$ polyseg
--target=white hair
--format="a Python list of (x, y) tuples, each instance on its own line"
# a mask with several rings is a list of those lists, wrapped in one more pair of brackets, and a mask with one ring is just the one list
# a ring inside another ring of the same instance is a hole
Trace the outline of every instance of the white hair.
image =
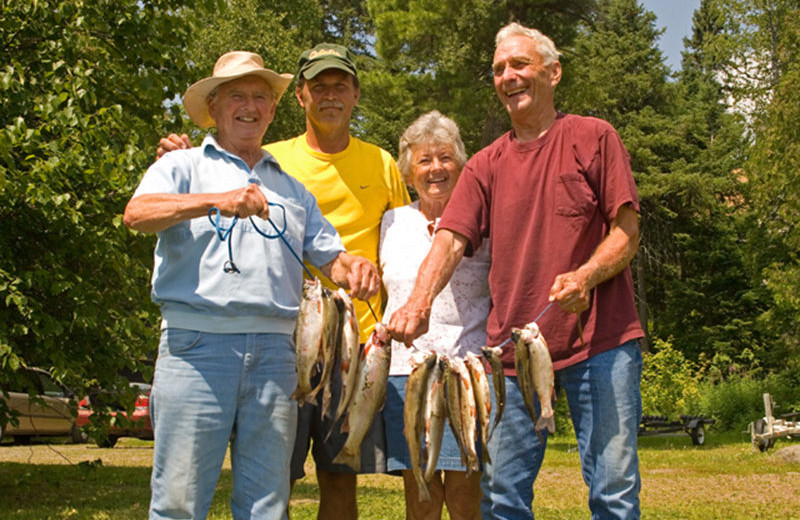
[(435, 143), (442, 145), (449, 145), (453, 147), (454, 157), (460, 171), (466, 162), (466, 156), (465, 147), (461, 138), (458, 126), (453, 120), (441, 114), (436, 109), (417, 118), (404, 132), (400, 139), (397, 165), (403, 177), (406, 181), (410, 180), (412, 170), (411, 157), (413, 149), (418, 146)]
[(533, 40), (536, 44), (537, 51), (542, 58), (544, 65), (549, 65), (559, 60), (560, 54), (553, 41), (538, 30), (526, 27), (516, 22), (512, 22), (499, 30), (495, 38), (495, 45), (498, 46), (507, 39), (514, 36), (524, 36)]

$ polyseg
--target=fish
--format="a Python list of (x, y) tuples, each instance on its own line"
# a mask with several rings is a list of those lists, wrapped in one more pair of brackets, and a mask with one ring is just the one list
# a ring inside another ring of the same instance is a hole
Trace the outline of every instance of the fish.
[(445, 425), (447, 421), (447, 416), (445, 392), (442, 376), (442, 371), (438, 356), (428, 378), (425, 393), (424, 411), (423, 412), (425, 429), (424, 434), (425, 469), (423, 477), (425, 482), (430, 485), (436, 469), (441, 448)]
[(337, 292), (336, 296), (343, 304), (341, 323), (340, 345), (338, 367), (342, 388), (340, 394), (340, 399), (334, 417), (334, 422), (338, 421), (344, 414), (352, 396), (356, 381), (360, 348), (360, 341), (358, 323), (353, 303), (345, 290), (340, 288)]
[(506, 398), (505, 380), (501, 356), (503, 348), (486, 346), (481, 348), (483, 355), (487, 360), (491, 368), (495, 399), (495, 416), (487, 441), (489, 441), (502, 417), (504, 410)]
[(480, 434), (482, 449), (482, 459), (486, 464), (491, 462), (488, 450), (488, 443), (491, 413), (492, 406), (491, 401), (491, 391), (483, 362), (480, 357), (472, 352), (468, 352), (464, 358), (465, 364), (471, 379), (476, 407), (478, 430)]
[(322, 346), (320, 354), (322, 366), (321, 376), (317, 387), (312, 391), (311, 398), (313, 398), (319, 390), (323, 391), (321, 412), (323, 417), (330, 417), (331, 399), (332, 393), (331, 389), (333, 372), (336, 361), (339, 356), (339, 348), (343, 314), (340, 310), (344, 304), (337, 298), (335, 293), (323, 287), (324, 313), (325, 321)]
[(442, 367), (446, 390), (447, 414), (449, 422), (460, 448), (462, 464), (466, 467), (467, 476), (480, 469), (475, 445), (476, 441), (475, 428), (477, 411), (469, 373), (462, 358), (450, 358), (444, 357)]
[(346, 464), (356, 471), (360, 471), (361, 459), (361, 444), (372, 422), (375, 415), (385, 402), (389, 370), (391, 358), (391, 346), (389, 332), (383, 324), (378, 323), (371, 334), (360, 355), (355, 388), (345, 416), (341, 431), (347, 433), (347, 438), (341, 450), (333, 461), (335, 463)]
[(312, 400), (312, 379), (316, 373), (322, 346), (325, 323), (325, 302), (323, 296), (323, 286), (318, 278), (311, 280), (305, 278), (294, 336), (294, 340), (296, 352), (296, 364), (298, 376), (298, 385), (291, 398), (297, 400), (300, 407)]
[(422, 461), (422, 441), (425, 428), (424, 404), (427, 399), (425, 392), (428, 386), (427, 381), (437, 360), (437, 354), (427, 350), (413, 368), (407, 379), (405, 387), (404, 416), (404, 435), (409, 451), (412, 473), (417, 483), (419, 491), (419, 501), (431, 501), (428, 485), (424, 480)]
[(523, 399), (525, 406), (532, 421), (535, 423), (537, 416), (533, 397), (534, 391), (531, 366), (532, 362), (531, 357), (531, 352), (526, 341), (531, 333), (526, 329), (512, 328), (511, 333), (511, 337), (514, 344), (514, 357), (517, 380)]
[(551, 433), (555, 432), (554, 410), (552, 406), (554, 398), (554, 373), (551, 355), (545, 339), (536, 323), (532, 322), (526, 325), (525, 329), (530, 332), (530, 341), (527, 341), (531, 355), (531, 365), (533, 386), (540, 403), (540, 413), (535, 422), (535, 430), (538, 432), (546, 429)]

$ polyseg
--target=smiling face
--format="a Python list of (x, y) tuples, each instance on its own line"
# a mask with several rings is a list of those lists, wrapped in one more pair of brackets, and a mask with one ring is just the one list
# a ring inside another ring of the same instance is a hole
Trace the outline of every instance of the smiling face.
[(452, 144), (446, 143), (430, 142), (415, 146), (411, 151), (410, 167), (411, 165), (410, 182), (420, 197), (423, 204), (447, 204), (460, 173), (461, 168), (456, 159), (456, 153)]
[(561, 68), (558, 60), (546, 66), (537, 50), (535, 41), (527, 36), (515, 35), (503, 40), (497, 47), (494, 55), (493, 66), (494, 84), (498, 97), (510, 114), (513, 123), (530, 123), (553, 111), (553, 92), (561, 77)]
[(328, 131), (344, 129), (349, 129), (351, 114), (359, 99), (360, 91), (355, 85), (353, 76), (339, 69), (330, 68), (321, 72), (311, 79), (306, 80), (296, 91), (296, 96), (301, 106), (305, 110), (307, 121), (316, 128)]
[(233, 151), (260, 148), (263, 137), (275, 114), (276, 105), (271, 88), (265, 80), (257, 76), (245, 76), (224, 83), (219, 86), (215, 95), (208, 100), (209, 113), (214, 120), (217, 128), (217, 138), (222, 146)]

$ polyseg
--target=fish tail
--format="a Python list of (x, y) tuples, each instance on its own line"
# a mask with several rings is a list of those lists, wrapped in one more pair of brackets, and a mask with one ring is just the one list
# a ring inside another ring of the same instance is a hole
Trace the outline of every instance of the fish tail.
[(360, 447), (353, 451), (348, 450), (345, 446), (340, 452), (334, 459), (333, 462), (337, 464), (346, 464), (355, 471), (358, 472), (360, 471), (361, 458), (360, 453)]
[(545, 429), (547, 429), (549, 433), (555, 433), (555, 425), (554, 416), (545, 417), (540, 415), (535, 424), (535, 429), (537, 433)]

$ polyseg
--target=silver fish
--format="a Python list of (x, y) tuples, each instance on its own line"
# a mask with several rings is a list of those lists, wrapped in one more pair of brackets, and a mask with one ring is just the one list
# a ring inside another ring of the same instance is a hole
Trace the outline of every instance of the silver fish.
[(445, 392), (442, 376), (442, 371), (438, 356), (427, 382), (425, 394), (426, 398), (423, 411), (425, 428), (424, 438), (425, 454), (426, 459), (425, 464), (424, 481), (429, 485), (436, 470), (441, 448), (444, 430), (447, 419)]
[(326, 417), (330, 416), (331, 389), (333, 368), (339, 355), (340, 338), (342, 326), (342, 312), (340, 312), (340, 305), (343, 309), (343, 303), (336, 299), (335, 293), (323, 287), (323, 296), (325, 303), (325, 323), (321, 353), (322, 371), (318, 386), (312, 393), (312, 398), (321, 388), (323, 392), (321, 414)]
[(422, 440), (425, 427), (424, 418), (424, 405), (426, 398), (427, 381), (431, 375), (431, 371), (437, 360), (437, 355), (433, 352), (427, 351), (413, 368), (407, 379), (405, 387), (404, 418), (404, 434), (409, 451), (412, 473), (417, 483), (419, 491), (419, 500), (432, 501), (427, 483), (424, 481), (422, 463)]
[(491, 462), (488, 450), (488, 444), (490, 421), (492, 404), (491, 403), (491, 392), (483, 363), (479, 356), (469, 351), (465, 356), (464, 360), (470, 376), (476, 405), (478, 429), (480, 434), (482, 449), (482, 457), (484, 462)]
[(491, 368), (495, 399), (495, 417), (489, 435), (489, 440), (501, 419), (504, 411), (506, 397), (505, 380), (501, 356), (503, 348), (486, 346), (481, 349)]
[(342, 327), (340, 337), (341, 341), (338, 367), (342, 389), (340, 393), (340, 399), (334, 417), (334, 422), (342, 417), (351, 399), (356, 382), (360, 347), (358, 322), (352, 301), (344, 289), (337, 290), (337, 297), (343, 304)]
[(312, 280), (304, 279), (303, 294), (300, 304), (294, 336), (298, 377), (298, 385), (291, 397), (297, 400), (300, 406), (314, 398), (309, 396), (313, 391), (311, 381), (316, 372), (322, 346), (325, 323), (325, 306), (321, 282), (316, 278)]
[(462, 458), (462, 463), (466, 468), (467, 475), (479, 470), (479, 464), (475, 446), (476, 442), (475, 428), (476, 422), (476, 406), (470, 376), (463, 359), (457, 358), (444, 358), (443, 368), (446, 391), (447, 412), (451, 427), (460, 447)]
[(535, 430), (538, 432), (546, 429), (551, 433), (555, 433), (554, 411), (552, 405), (554, 398), (554, 374), (551, 356), (546, 342), (537, 324), (533, 322), (524, 327), (530, 334), (530, 340), (526, 342), (529, 347), (532, 364), (531, 370), (533, 385), (540, 403), (540, 414), (535, 423)]
[(360, 471), (361, 457), (361, 444), (377, 412), (383, 405), (385, 401), (391, 354), (390, 338), (387, 328), (382, 324), (378, 323), (361, 353), (359, 363), (355, 389), (341, 431), (348, 433), (344, 446), (333, 462), (347, 464), (356, 471)]

